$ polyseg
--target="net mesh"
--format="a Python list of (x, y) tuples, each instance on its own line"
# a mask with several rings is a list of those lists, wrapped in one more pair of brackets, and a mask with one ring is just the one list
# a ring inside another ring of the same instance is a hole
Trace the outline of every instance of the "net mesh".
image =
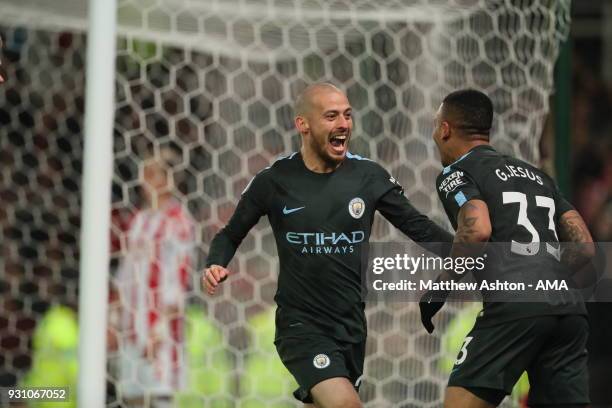
[[(547, 113), (559, 40), (568, 33), (569, 1), (400, 0), (372, 1), (266, 0), (204, 1), (120, 0), (114, 144), (112, 280), (120, 287), (119, 272), (129, 253), (129, 226), (148, 204), (142, 183), (148, 159), (165, 156), (173, 196), (184, 208), (194, 233), (188, 239), (188, 282), (185, 295), (186, 339), (183, 345), (186, 386), (179, 399), (184, 407), (203, 401), (210, 406), (294, 406), (290, 393), (293, 384), (277, 366), (269, 366), (277, 359), (270, 337), (270, 319), (278, 265), (272, 229), (263, 219), (247, 237), (229, 268), (236, 273), (214, 299), (202, 295), (198, 277), (212, 237), (230, 217), (241, 192), (252, 176), (279, 156), (299, 149), (300, 140), (292, 125), (292, 102), (309, 82), (329, 80), (347, 92), (357, 118), (350, 150), (380, 162), (403, 186), (415, 206), (444, 225), (448, 225), (433, 188), (440, 166), (430, 135), (433, 115), (446, 92), (465, 87), (479, 88), (491, 95), (497, 112), (492, 143), (499, 149), (537, 164), (538, 144)], [(33, 381), (39, 351), (32, 337), (53, 304), (77, 305), (79, 210), (82, 167), (86, 8), (80, 0), (41, 5), (29, 0), (5, 0), (0, 8), (0, 34), (5, 40), (2, 63), (9, 81), (0, 89), (0, 156), (4, 165), (0, 177), (2, 258), (0, 336), (2, 386)], [(368, 406), (439, 407), (448, 372), (444, 366), (460, 350), (461, 335), (442, 336), (456, 321), (461, 305), (449, 305), (441, 313), (438, 335), (425, 334), (414, 303), (367, 304), (369, 336), (361, 396)], [(120, 347), (109, 352), (109, 406), (123, 406), (126, 398), (118, 383), (120, 361), (126, 359)], [(404, 238), (384, 221), (376, 220), (372, 239), (383, 241)], [(108, 338), (126, 342), (129, 334), (119, 327)], [(120, 307), (112, 306), (110, 321), (120, 320)]]

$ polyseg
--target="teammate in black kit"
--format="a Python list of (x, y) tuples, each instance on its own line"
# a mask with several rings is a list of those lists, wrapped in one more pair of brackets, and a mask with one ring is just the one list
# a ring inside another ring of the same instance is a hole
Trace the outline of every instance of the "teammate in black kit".
[(362, 406), (357, 393), (363, 369), (366, 334), (366, 323), (362, 298), (362, 277), (367, 267), (367, 246), (375, 210), (416, 242), (452, 242), (452, 236), (417, 211), (404, 196), (401, 187), (379, 164), (347, 152), (353, 124), (351, 107), (345, 94), (329, 83), (310, 85), (297, 100), (295, 124), (302, 137), (301, 150), (277, 161), (257, 174), (246, 188), (228, 225), (217, 234), (212, 242), (203, 281), (209, 293), (213, 294), (218, 285), (229, 273), (226, 267), (244, 237), (263, 215), (267, 215), (274, 233), (280, 261), (280, 271), (275, 299), (277, 304), (275, 345), (282, 361), (296, 379), (300, 387), (293, 395), (305, 403), (313, 403), (320, 408), (335, 407), (349, 408)]
[[(595, 254), (591, 236), (581, 217), (561, 195), (552, 179), (540, 170), (516, 158), (498, 153), (488, 144), (493, 114), (492, 101), (483, 93), (473, 90), (463, 90), (448, 94), (436, 114), (433, 138), (439, 150), (444, 168), (437, 181), (438, 194), (456, 231), (451, 257), (466, 249), (464, 244), (481, 245), (486, 241), (507, 243), (510, 253), (502, 269), (493, 271), (510, 277), (546, 272), (560, 266), (560, 259), (573, 267), (586, 263)], [(487, 302), (487, 294), (483, 292), (484, 308), (471, 332), (467, 335), (449, 379), (444, 407), (473, 408), (497, 406), (510, 391), (524, 370), (528, 371), (530, 382), (529, 405), (533, 407), (582, 407), (588, 404), (587, 359), (585, 347), (588, 335), (588, 327), (582, 302), (535, 302), (529, 303)], [(440, 293), (427, 292), (420, 303), (422, 321), (429, 332), (433, 331), (432, 317), (443, 305), (436, 301)], [(559, 241), (586, 244), (571, 248), (560, 258)]]

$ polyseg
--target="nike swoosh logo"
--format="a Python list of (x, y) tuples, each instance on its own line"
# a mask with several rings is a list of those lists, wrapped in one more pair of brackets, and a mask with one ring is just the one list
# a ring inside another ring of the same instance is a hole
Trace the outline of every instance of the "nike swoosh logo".
[(305, 206), (299, 207), (297, 208), (287, 209), (286, 205), (283, 209), (283, 214), (286, 215), (287, 215), (305, 208)]

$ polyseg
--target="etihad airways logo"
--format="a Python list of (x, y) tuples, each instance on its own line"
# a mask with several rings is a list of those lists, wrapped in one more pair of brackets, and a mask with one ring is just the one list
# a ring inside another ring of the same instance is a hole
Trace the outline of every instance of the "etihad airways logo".
[(286, 232), (286, 240), (291, 244), (302, 246), (301, 253), (322, 254), (345, 254), (354, 252), (354, 245), (363, 242), (366, 234), (362, 231), (354, 231), (345, 233), (302, 232)]

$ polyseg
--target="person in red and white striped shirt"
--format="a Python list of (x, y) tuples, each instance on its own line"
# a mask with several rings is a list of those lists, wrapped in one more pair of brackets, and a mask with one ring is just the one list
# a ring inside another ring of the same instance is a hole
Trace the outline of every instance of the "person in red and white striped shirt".
[(184, 386), (186, 368), (183, 359), (183, 324), (188, 275), (192, 260), (194, 245), (194, 224), (190, 216), (173, 194), (173, 184), (171, 174), (171, 165), (176, 156), (170, 148), (162, 148), (157, 156), (146, 160), (141, 170), (141, 177), (144, 196), (147, 205), (136, 213), (130, 223), (126, 233), (126, 246), (116, 281), (116, 290), (118, 294), (119, 335), (117, 343), (119, 360), (118, 385), (120, 393), (130, 406), (149, 406), (149, 401), (155, 401), (155, 406), (172, 403), (172, 396)]

